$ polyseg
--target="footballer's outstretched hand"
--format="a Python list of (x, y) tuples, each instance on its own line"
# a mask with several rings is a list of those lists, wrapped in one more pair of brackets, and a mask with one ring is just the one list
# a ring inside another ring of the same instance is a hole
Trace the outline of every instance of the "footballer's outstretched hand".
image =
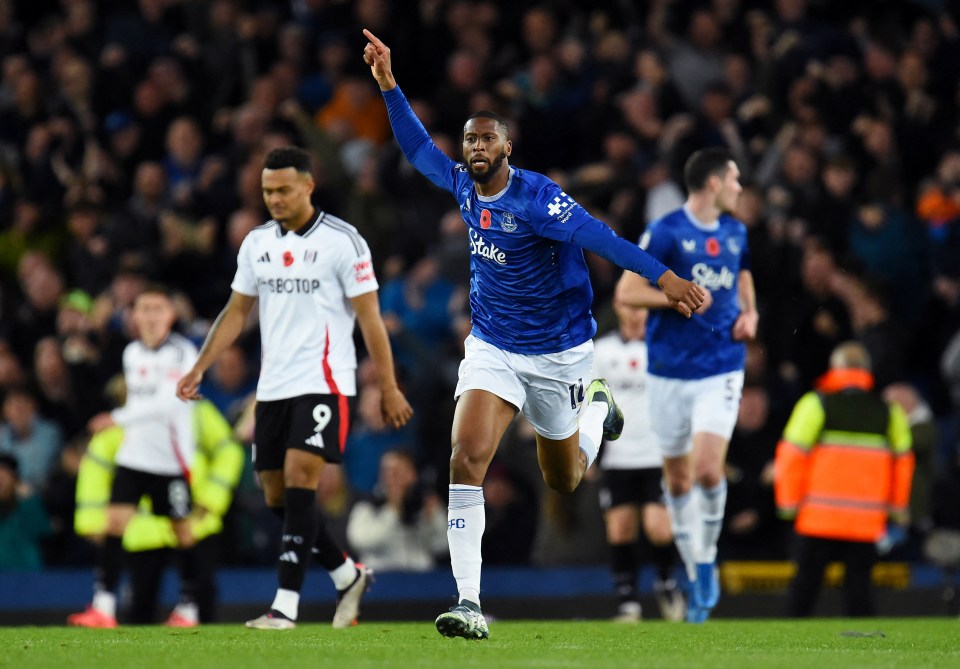
[(397, 84), (392, 72), (390, 49), (368, 29), (364, 29), (363, 33), (369, 41), (364, 48), (363, 61), (371, 68), (371, 72), (383, 92), (395, 88)]
[(705, 290), (696, 284), (680, 277), (671, 270), (667, 270), (658, 280), (658, 284), (667, 298), (671, 308), (688, 318), (703, 305), (707, 298)]

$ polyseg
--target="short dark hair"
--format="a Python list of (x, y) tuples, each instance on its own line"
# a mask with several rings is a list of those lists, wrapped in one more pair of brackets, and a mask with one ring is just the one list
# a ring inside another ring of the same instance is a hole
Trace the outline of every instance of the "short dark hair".
[(685, 185), (688, 193), (700, 190), (704, 188), (710, 176), (716, 175), (722, 177), (726, 172), (733, 158), (729, 151), (724, 148), (712, 147), (699, 150), (692, 154), (685, 163), (683, 172)]
[(308, 174), (312, 174), (312, 162), (310, 154), (303, 149), (293, 146), (277, 147), (269, 152), (264, 161), (264, 169), (278, 170), (292, 167), (298, 172)]
[(164, 284), (157, 282), (149, 282), (144, 287), (137, 295), (133, 302), (135, 302), (140, 296), (149, 294), (152, 295), (160, 295), (165, 297), (172, 302), (174, 300), (175, 294), (171, 288)]
[(505, 118), (495, 112), (487, 110), (482, 110), (474, 113), (468, 117), (467, 122), (477, 118), (484, 118), (494, 120), (498, 129), (502, 131), (506, 138), (509, 139), (509, 129), (508, 124)]

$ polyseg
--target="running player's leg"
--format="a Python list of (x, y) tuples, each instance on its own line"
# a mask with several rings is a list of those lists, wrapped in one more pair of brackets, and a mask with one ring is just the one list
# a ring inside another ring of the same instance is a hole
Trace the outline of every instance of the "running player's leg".
[(94, 577), (94, 592), (91, 605), (83, 612), (72, 614), (68, 617), (68, 625), (87, 627), (115, 627), (117, 623), (117, 601), (116, 590), (120, 579), (125, 554), (122, 543), (123, 533), (136, 511), (136, 505), (145, 491), (144, 473), (121, 466), (117, 467), (110, 495), (110, 501), (107, 508), (107, 520), (104, 539), (98, 551)]
[(696, 563), (701, 551), (701, 522), (699, 505), (694, 497), (693, 484), (693, 461), (691, 452), (674, 455), (665, 455), (663, 462), (664, 500), (670, 519), (674, 542), (684, 564), (688, 578), (693, 583), (696, 579)]
[(593, 342), (589, 341), (570, 349), (554, 354), (524, 357), (518, 363), (526, 397), (523, 408), (524, 414), (537, 433), (538, 459), (545, 483), (551, 488), (561, 493), (569, 493), (576, 489), (586, 471), (597, 457), (602, 438), (617, 439), (623, 422), (622, 415), (614, 402), (607, 383), (601, 379), (586, 383), (584, 379), (591, 379), (593, 363)]
[(604, 512), (606, 538), (610, 552), (610, 562), (611, 574), (618, 601), (618, 611), (614, 620), (621, 622), (632, 622), (639, 621), (641, 617), (641, 609), (637, 587), (637, 571), (639, 562), (637, 552), (637, 543), (641, 514), (639, 505), (634, 503), (616, 503)]
[(107, 515), (107, 528), (104, 543), (100, 553), (99, 572), (94, 599), (94, 607), (110, 616), (116, 617), (116, 591), (122, 570), (124, 557), (124, 550), (122, 544), (123, 533), (136, 511), (136, 507), (130, 503), (112, 503), (108, 506)]
[(485, 523), (484, 497), (482, 485), (490, 462), (506, 429), (524, 403), (524, 389), (515, 368), (525, 357), (506, 352), (471, 335), (464, 341), (465, 355), (459, 369), (459, 378), (455, 394), (457, 401), (452, 426), (447, 536), (452, 570), (458, 589), (458, 605), (436, 618), (436, 628), (445, 636), (483, 639), (488, 637), (487, 625), (480, 610), (481, 546)]
[(682, 621), (686, 613), (686, 604), (678, 587), (674, 574), (676, 563), (676, 550), (674, 546), (670, 518), (666, 508), (662, 501), (662, 491), (657, 481), (658, 494), (657, 501), (644, 503), (642, 510), (642, 524), (646, 540), (645, 544), (650, 552), (649, 560), (655, 564), (657, 575), (653, 585), (661, 615), (664, 619), (674, 622)]
[(443, 636), (482, 639), (488, 638), (488, 627), (480, 609), (481, 553), (482, 538), (485, 526), (485, 514), (482, 484), (488, 467), (504, 433), (517, 412), (516, 406), (489, 391), (471, 388), (459, 395), (453, 421), (447, 534), (452, 570), (458, 589), (458, 604), (436, 618), (436, 628)]
[(465, 600), (479, 605), (481, 565), (481, 544), (485, 521), (482, 484), (488, 467), (504, 433), (518, 411), (515, 405), (486, 390), (467, 390), (459, 397), (453, 418), (448, 518), (448, 542), (453, 573), (458, 585), (459, 601)]
[(180, 600), (165, 622), (166, 626), (179, 627), (192, 627), (199, 624), (199, 610), (196, 598), (196, 593), (199, 576), (198, 571), (197, 554), (195, 548), (196, 542), (189, 519), (192, 503), (189, 486), (184, 478), (175, 478), (169, 482), (161, 494), (153, 496), (155, 513), (166, 515), (170, 518), (177, 543), (177, 553), (180, 581)]
[(707, 432), (694, 433), (693, 473), (702, 519), (701, 553), (697, 561), (701, 563), (712, 563), (716, 561), (717, 544), (722, 528), (727, 491), (727, 486), (724, 466), (728, 444), (727, 437)]
[(701, 604), (709, 610), (715, 606), (721, 594), (716, 566), (717, 543), (722, 529), (727, 492), (727, 486), (724, 468), (728, 444), (737, 420), (743, 384), (743, 372), (731, 372), (710, 377), (693, 382), (693, 410), (691, 416), (694, 450), (693, 476), (695, 480), (696, 496), (701, 516), (700, 540), (701, 552), (697, 557), (698, 585)]

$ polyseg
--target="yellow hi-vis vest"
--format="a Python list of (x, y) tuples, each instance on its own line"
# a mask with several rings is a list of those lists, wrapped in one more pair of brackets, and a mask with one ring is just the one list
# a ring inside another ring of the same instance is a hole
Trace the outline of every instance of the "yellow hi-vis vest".
[[(222, 518), (228, 509), (243, 470), (245, 454), (243, 447), (234, 439), (231, 426), (210, 401), (201, 400), (193, 403), (194, 428), (197, 436), (197, 449), (190, 469), (193, 506), (203, 508), (206, 513), (190, 515), (192, 534), (198, 541), (222, 531)], [(79, 536), (97, 536), (105, 533), (109, 499), (115, 471), (115, 458), (122, 442), (123, 432), (122, 427), (114, 427), (98, 433), (92, 437), (79, 468), (76, 492), (75, 531)], [(124, 533), (123, 544), (127, 551), (136, 552), (176, 546), (176, 540), (169, 518), (152, 514), (149, 499), (145, 497)]]

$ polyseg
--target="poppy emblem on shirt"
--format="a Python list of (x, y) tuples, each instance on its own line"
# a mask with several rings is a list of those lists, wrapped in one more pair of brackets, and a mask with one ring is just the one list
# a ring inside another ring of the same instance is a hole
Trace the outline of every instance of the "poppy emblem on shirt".
[(720, 245), (718, 240), (714, 237), (711, 237), (706, 240), (705, 249), (707, 254), (712, 257), (717, 257), (720, 253)]
[(491, 214), (489, 210), (483, 209), (481, 212), (480, 221), (480, 225), (482, 229), (486, 229), (490, 228), (491, 224)]
[(285, 267), (291, 266), (294, 262), (294, 258), (293, 254), (289, 251), (285, 251), (283, 254), (283, 262)]

